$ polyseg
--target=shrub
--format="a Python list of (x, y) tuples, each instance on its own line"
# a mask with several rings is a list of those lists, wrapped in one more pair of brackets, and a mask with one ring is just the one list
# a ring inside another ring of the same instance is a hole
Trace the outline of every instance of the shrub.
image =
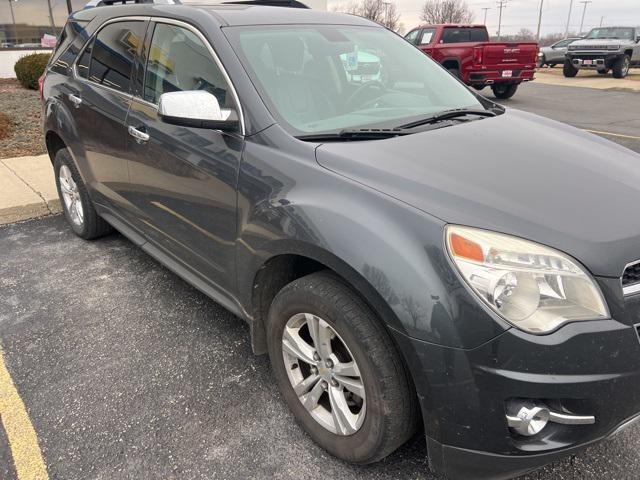
[(1, 140), (9, 136), (11, 129), (11, 123), (9, 119), (5, 114), (1, 113), (0, 114), (0, 140)]
[(51, 54), (45, 53), (34, 53), (23, 57), (18, 60), (15, 65), (14, 68), (17, 78), (23, 87), (31, 89), (38, 89), (38, 79), (43, 74)]

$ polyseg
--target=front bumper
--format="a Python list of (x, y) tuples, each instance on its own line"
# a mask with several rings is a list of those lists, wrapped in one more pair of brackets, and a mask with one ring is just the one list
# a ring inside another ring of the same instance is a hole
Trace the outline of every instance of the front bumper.
[[(551, 335), (537, 336), (511, 329), (485, 344), (470, 350), (442, 347), (397, 334), (400, 347), (407, 357), (421, 402), (431, 464), (434, 470), (451, 478), (509, 478), (544, 465), (610, 435), (640, 412), (640, 343), (636, 327), (614, 320), (569, 323)], [(556, 410), (578, 415), (593, 415), (597, 419), (593, 425), (562, 425), (549, 423), (539, 434), (531, 437), (520, 436), (509, 429), (506, 419), (506, 403), (515, 399), (537, 400), (551, 406)]]
[(611, 68), (613, 64), (622, 54), (618, 51), (612, 52), (607, 52), (604, 51), (600, 52), (574, 52), (567, 54), (567, 57), (576, 68), (595, 69)]

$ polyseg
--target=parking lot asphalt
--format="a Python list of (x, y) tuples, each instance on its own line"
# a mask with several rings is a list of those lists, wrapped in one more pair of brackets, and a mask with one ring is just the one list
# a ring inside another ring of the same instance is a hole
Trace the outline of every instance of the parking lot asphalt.
[[(0, 228), (0, 338), (6, 363), (35, 428), (50, 478), (75, 480), (135, 478), (140, 479), (256, 478), (433, 479), (428, 469), (425, 444), (420, 434), (383, 462), (365, 468), (346, 464), (325, 453), (302, 432), (280, 399), (266, 358), (252, 355), (247, 325), (195, 290), (118, 234), (88, 243), (74, 236), (61, 215)], [(530, 475), (526, 479), (632, 479), (640, 469), (640, 426)], [(533, 84), (525, 86), (509, 104), (520, 109), (551, 108), (539, 95), (552, 95), (554, 87)], [(0, 427), (0, 479), (16, 479), (8, 441)], [(619, 100), (628, 121), (636, 121), (640, 109), (630, 106), (639, 97)], [(592, 129), (627, 130), (605, 119)], [(596, 113), (577, 113), (567, 122), (575, 124)], [(569, 114), (566, 104), (550, 112), (557, 118)], [(598, 96), (620, 95), (615, 92), (598, 92), (584, 108), (590, 108)]]

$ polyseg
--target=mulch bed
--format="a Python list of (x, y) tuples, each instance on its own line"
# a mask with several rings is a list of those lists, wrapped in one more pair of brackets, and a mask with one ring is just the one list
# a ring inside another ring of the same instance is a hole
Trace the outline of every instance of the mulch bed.
[[(6, 158), (40, 154), (45, 153), (41, 122), (41, 104), (38, 91), (25, 89), (14, 79), (0, 79), (0, 158)], [(2, 126), (2, 116), (8, 121), (9, 125)], [(6, 136), (1, 135), (6, 131)]]

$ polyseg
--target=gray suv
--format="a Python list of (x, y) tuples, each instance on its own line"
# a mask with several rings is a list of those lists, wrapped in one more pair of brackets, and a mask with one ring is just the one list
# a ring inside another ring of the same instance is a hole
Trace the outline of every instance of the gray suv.
[(580, 69), (595, 69), (601, 74), (606, 74), (611, 70), (614, 78), (622, 78), (627, 77), (630, 67), (640, 67), (640, 28), (626, 27), (601, 27), (592, 29), (584, 39), (575, 41), (569, 45), (564, 66), (564, 77), (575, 77)]
[[(249, 324), (253, 351), (269, 355), (281, 395), (304, 430), (331, 454), (357, 464), (376, 462), (391, 453), (415, 434), (425, 435), (431, 468), (452, 478), (505, 478), (523, 473), (613, 435), (640, 418), (640, 344), (637, 325), (640, 313), (640, 226), (636, 220), (640, 191), (640, 156), (602, 138), (528, 113), (503, 108), (475, 93), (398, 35), (368, 20), (350, 15), (243, 3), (217, 6), (141, 4), (95, 7), (71, 15), (42, 81), (44, 132), (65, 216), (76, 235), (95, 240), (115, 228), (150, 255)], [(353, 73), (375, 56), (377, 75), (367, 80)]]

